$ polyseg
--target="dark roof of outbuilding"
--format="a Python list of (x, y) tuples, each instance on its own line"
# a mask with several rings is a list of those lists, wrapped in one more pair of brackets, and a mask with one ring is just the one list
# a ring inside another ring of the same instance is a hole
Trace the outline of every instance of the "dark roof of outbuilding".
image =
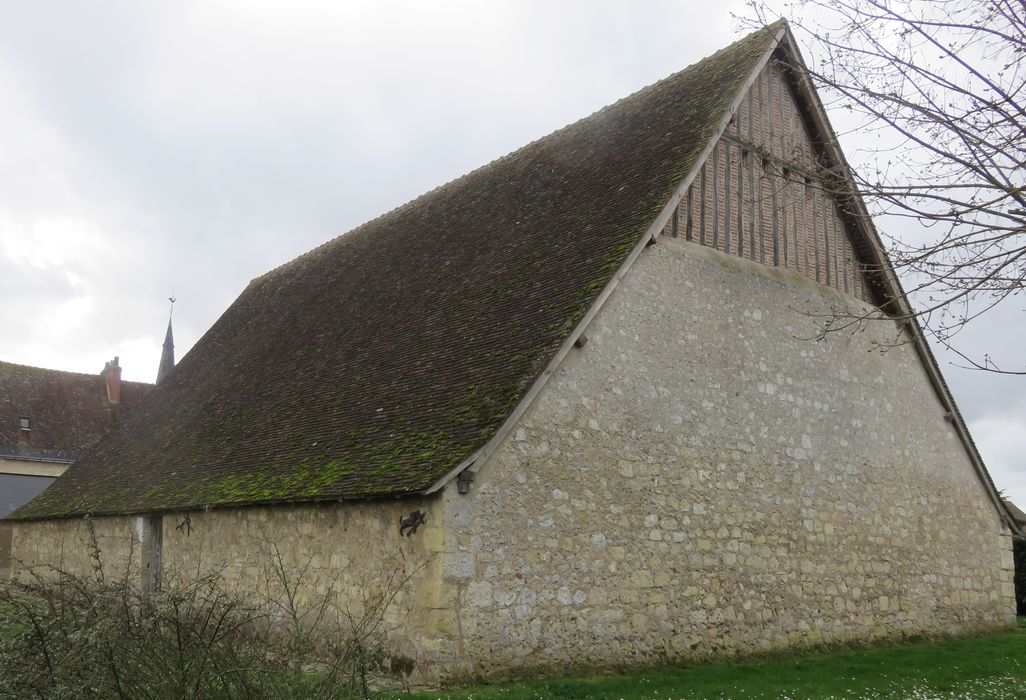
[(743, 84), (776, 37), (777, 25), (750, 35), (694, 65), (361, 226), (254, 280), (123, 427), (88, 453), (43, 494), (16, 512), (15, 518), (158, 511), (217, 506), (399, 495), (424, 491), (493, 436), (618, 269), (699, 158)]
[[(117, 423), (129, 406), (135, 407), (152, 388), (150, 384), (122, 381), (121, 404), (113, 404), (108, 401), (105, 381), (99, 374), (89, 375), (0, 362), (0, 455), (68, 461), (74, 459), (77, 452), (93, 444)], [(29, 430), (22, 430), (20, 422), (24, 418), (29, 419)]]
[(1013, 518), (1020, 528), (1026, 528), (1026, 513), (1011, 501), (1007, 499), (1003, 499), (1004, 504)]

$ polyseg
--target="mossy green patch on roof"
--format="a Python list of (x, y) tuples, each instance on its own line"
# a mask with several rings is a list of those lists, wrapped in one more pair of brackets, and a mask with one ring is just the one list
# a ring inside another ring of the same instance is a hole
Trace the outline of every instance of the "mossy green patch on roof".
[(254, 280), (123, 428), (90, 451), (47, 491), (15, 513), (14, 518), (140, 512), (293, 501), (358, 498), (423, 492), (494, 435), (634, 248), (703, 151), (747, 77), (775, 38), (768, 28), (751, 35), (699, 63), (355, 229)]

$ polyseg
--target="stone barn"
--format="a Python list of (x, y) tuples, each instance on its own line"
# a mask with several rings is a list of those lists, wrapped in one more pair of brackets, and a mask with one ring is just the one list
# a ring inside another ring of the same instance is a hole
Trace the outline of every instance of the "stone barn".
[[(300, 599), (311, 599), (333, 584), (355, 598), (396, 574), (410, 577), (385, 616), (389, 643), (419, 679), (431, 682), (550, 669), (612, 667), (919, 634), (966, 633), (1014, 624), (1011, 537), (1013, 526), (914, 319), (866, 212), (845, 176), (845, 162), (786, 25), (775, 23), (690, 67), (338, 237), (256, 279), (117, 431), (92, 449), (46, 491), (14, 514), (14, 550), (23, 565), (82, 566), (88, 514), (106, 558), (137, 557), (144, 586), (161, 566), (181, 573), (218, 568), (241, 588), (259, 576), (268, 544), (277, 544), (289, 567), (306, 570)], [(851, 325), (818, 338), (823, 319), (860, 319), (868, 314), (890, 319)]]

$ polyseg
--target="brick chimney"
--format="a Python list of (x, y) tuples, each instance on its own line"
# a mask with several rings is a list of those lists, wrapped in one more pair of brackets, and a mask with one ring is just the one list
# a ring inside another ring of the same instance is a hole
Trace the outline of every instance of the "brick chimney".
[(105, 380), (108, 400), (112, 403), (120, 403), (121, 381), (121, 375), (122, 369), (119, 365), (119, 357), (115, 356), (113, 360), (106, 363), (101, 375)]

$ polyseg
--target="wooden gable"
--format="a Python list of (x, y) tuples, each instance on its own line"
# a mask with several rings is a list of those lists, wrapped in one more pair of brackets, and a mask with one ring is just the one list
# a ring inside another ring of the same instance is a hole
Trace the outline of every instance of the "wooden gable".
[(866, 276), (866, 265), (852, 244), (853, 231), (831, 186), (831, 165), (815, 140), (796, 99), (789, 67), (776, 55), (761, 70), (666, 225), (664, 232), (767, 265), (788, 269), (870, 303), (876, 303)]

